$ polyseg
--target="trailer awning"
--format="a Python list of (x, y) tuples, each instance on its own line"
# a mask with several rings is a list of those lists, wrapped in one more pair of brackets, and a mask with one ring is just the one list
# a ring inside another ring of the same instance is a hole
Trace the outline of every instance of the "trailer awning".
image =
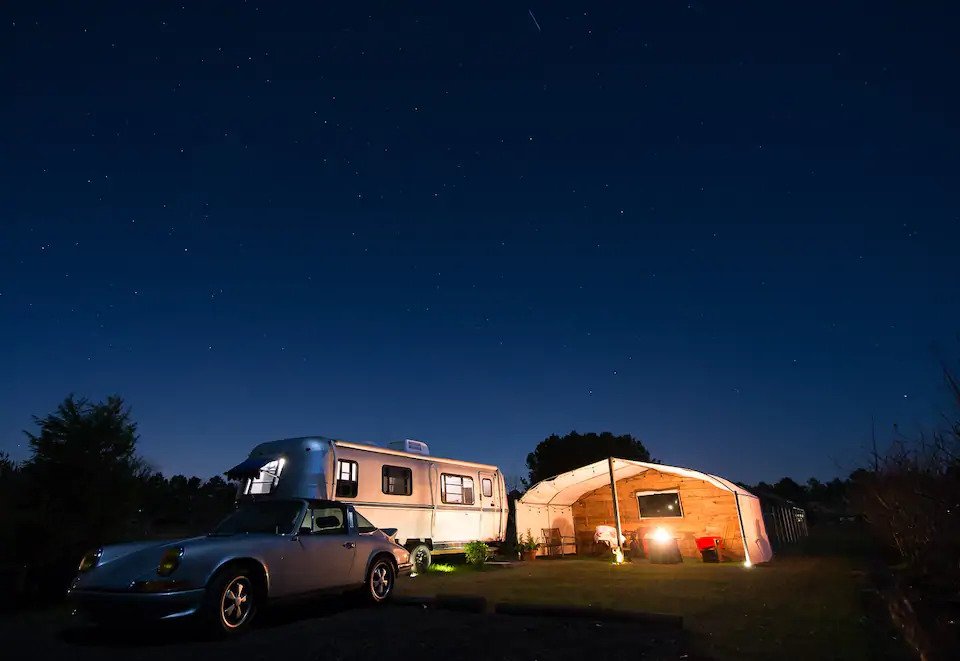
[(234, 479), (255, 478), (259, 477), (262, 468), (277, 457), (264, 455), (265, 456), (252, 457), (245, 460), (224, 473), (228, 479)]

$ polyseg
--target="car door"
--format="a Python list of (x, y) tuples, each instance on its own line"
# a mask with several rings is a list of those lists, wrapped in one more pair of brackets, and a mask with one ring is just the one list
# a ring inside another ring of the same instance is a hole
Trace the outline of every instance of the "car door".
[[(303, 593), (342, 587), (351, 584), (357, 552), (357, 545), (353, 535), (348, 534), (346, 511), (345, 507), (333, 505), (319, 505), (309, 507), (301, 531), (295, 542), (299, 559), (297, 567)], [(305, 531), (309, 526), (310, 532)]]

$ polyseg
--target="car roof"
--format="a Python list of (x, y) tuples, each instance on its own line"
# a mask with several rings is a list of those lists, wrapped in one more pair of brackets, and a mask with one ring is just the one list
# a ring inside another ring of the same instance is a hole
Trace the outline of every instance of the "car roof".
[(339, 501), (323, 499), (306, 499), (309, 504), (313, 507), (346, 507), (348, 503), (344, 503)]
[(350, 504), (340, 501), (325, 499), (318, 499), (294, 497), (285, 497), (277, 498), (266, 497), (262, 498), (253, 498), (242, 502), (256, 502), (260, 503), (265, 502), (305, 502), (312, 507), (349, 507)]

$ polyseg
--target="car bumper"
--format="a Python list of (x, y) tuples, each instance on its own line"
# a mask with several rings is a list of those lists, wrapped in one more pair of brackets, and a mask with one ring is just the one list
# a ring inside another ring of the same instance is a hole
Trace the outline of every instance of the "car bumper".
[(409, 563), (403, 563), (398, 565), (397, 573), (402, 576), (411, 574), (413, 569), (413, 563), (407, 562)]
[(157, 593), (139, 593), (72, 589), (67, 595), (67, 600), (77, 611), (98, 621), (105, 622), (125, 620), (173, 620), (194, 615), (200, 610), (203, 600), (205, 589), (197, 589)]

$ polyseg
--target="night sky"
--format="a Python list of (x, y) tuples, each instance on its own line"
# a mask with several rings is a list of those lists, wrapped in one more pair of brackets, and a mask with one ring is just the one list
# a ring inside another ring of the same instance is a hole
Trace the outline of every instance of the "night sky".
[(596, 2), (503, 3), (55, 2), (31, 0), (0, 5), (0, 447), (24, 459), (30, 415), (48, 413), (70, 392), (96, 399), (116, 392), (128, 400), (141, 427), (140, 450), (159, 470), (209, 476), (236, 464), (256, 442), (306, 433), (379, 442), (408, 437), (426, 440), (436, 454), (497, 463), (509, 474), (522, 474), (525, 455), (549, 433), (608, 430), (640, 436), (656, 458), (746, 481), (843, 475), (864, 459), (873, 416), (881, 438), (933, 422), (944, 401), (938, 361), (959, 354), (960, 296), (956, 268), (960, 244), (960, 115), (956, 3)]

